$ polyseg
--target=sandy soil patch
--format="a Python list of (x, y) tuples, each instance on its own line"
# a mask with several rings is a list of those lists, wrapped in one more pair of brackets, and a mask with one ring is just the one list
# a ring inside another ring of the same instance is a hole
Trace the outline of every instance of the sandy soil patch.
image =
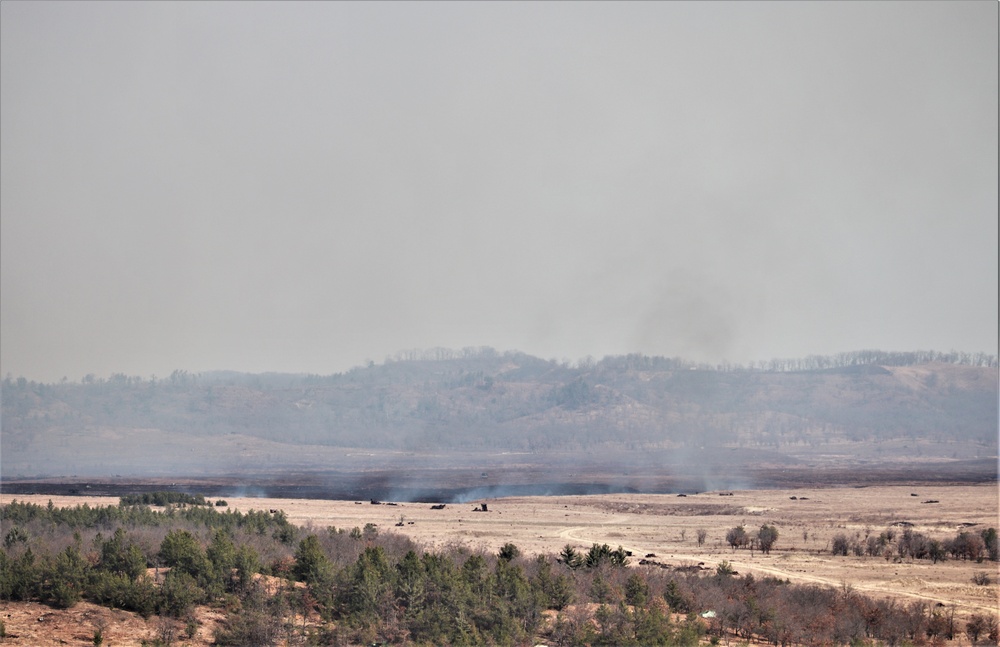
[(223, 616), (220, 611), (197, 606), (193, 614), (199, 625), (192, 639), (184, 635), (185, 625), (182, 621), (152, 616), (147, 620), (134, 613), (106, 608), (86, 602), (79, 602), (70, 609), (54, 609), (38, 603), (12, 603), (0, 603), (0, 619), (4, 620), (7, 636), (1, 642), (5, 645), (20, 645), (34, 647), (50, 647), (66, 645), (93, 645), (95, 630), (102, 629), (105, 646), (111, 647), (139, 647), (143, 641), (152, 641), (164, 637), (167, 632), (174, 637), (175, 644), (206, 646), (212, 644), (214, 630)]

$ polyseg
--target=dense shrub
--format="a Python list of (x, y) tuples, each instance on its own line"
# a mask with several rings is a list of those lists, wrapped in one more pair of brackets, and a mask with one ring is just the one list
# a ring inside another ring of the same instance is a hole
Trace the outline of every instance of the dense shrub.
[(998, 548), (998, 534), (997, 529), (992, 527), (982, 531), (981, 536), (984, 542), (985, 549), (987, 552), (988, 559), (992, 561), (1000, 561), (1000, 548)]
[(87, 591), (87, 597), (96, 604), (137, 612), (144, 617), (150, 617), (156, 610), (161, 598), (161, 590), (155, 586), (150, 579), (144, 576), (136, 579), (130, 579), (126, 574), (103, 571), (94, 571), (90, 575)]
[(985, 543), (981, 535), (968, 532), (960, 532), (949, 544), (949, 551), (956, 557), (966, 560), (980, 560), (986, 548)]
[(186, 530), (171, 530), (160, 545), (159, 557), (163, 565), (172, 568), (172, 573), (183, 572), (195, 578), (201, 577), (207, 573), (209, 564), (206, 556), (199, 542), (192, 533)]
[(777, 529), (773, 526), (764, 524), (761, 527), (758, 532), (757, 539), (760, 550), (765, 554), (769, 554), (771, 549), (777, 541), (779, 534)]
[(618, 567), (624, 567), (627, 563), (627, 553), (621, 546), (613, 550), (606, 544), (599, 545), (594, 543), (583, 559), (583, 563), (589, 568), (596, 568), (606, 563)]
[(835, 555), (847, 556), (851, 552), (858, 556), (866, 555), (875, 557), (886, 554), (895, 539), (895, 551), (899, 558), (928, 559), (936, 562), (945, 560), (950, 553), (955, 558), (978, 561), (985, 559), (996, 561), (998, 556), (997, 543), (997, 532), (995, 528), (988, 528), (979, 533), (961, 531), (952, 539), (943, 541), (931, 538), (910, 528), (905, 528), (899, 537), (892, 529), (883, 532), (878, 536), (868, 536), (865, 541), (853, 541), (844, 534), (839, 534), (834, 537), (831, 546), (831, 552)]
[(250, 587), (242, 598), (240, 606), (236, 613), (228, 615), (215, 632), (214, 639), (216, 645), (239, 647), (265, 647), (277, 644), (282, 628), (282, 618), (289, 612), (281, 596), (270, 596), (259, 583)]
[(118, 528), (112, 537), (101, 545), (101, 556), (99, 569), (124, 576), (130, 580), (134, 580), (146, 571), (147, 564), (141, 548), (127, 539), (126, 532), (123, 528)]
[(747, 534), (744, 526), (740, 526), (730, 529), (726, 534), (726, 541), (734, 550), (748, 545), (750, 540)]
[(998, 640), (998, 626), (995, 618), (981, 614), (973, 614), (969, 619), (965, 627), (965, 632), (974, 644), (978, 643), (980, 638), (984, 637), (990, 640), (993, 644), (997, 644)]
[(54, 560), (50, 560), (41, 570), (38, 590), (40, 601), (58, 608), (69, 608), (82, 599), (87, 579), (87, 563), (76, 546), (70, 546), (56, 556)]
[(313, 583), (324, 577), (327, 572), (332, 567), (321, 546), (317, 535), (311, 534), (301, 541), (294, 556), (296, 562), (292, 572), (298, 580), (309, 583)]
[(583, 565), (583, 558), (575, 548), (571, 545), (567, 544), (562, 550), (559, 555), (560, 561), (568, 567), (571, 568), (577, 568)]

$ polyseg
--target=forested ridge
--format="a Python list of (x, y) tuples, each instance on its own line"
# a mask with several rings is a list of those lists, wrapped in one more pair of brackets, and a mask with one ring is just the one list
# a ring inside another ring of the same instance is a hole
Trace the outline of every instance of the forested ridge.
[(873, 441), (898, 438), (997, 445), (997, 364), (995, 356), (930, 353), (884, 353), (873, 351), (761, 363), (755, 366), (703, 366), (676, 359), (630, 355), (570, 363), (484, 349), (403, 353), (384, 362), (328, 376), (218, 372), (195, 374), (178, 371), (163, 379), (124, 376), (47, 384), (6, 377), (2, 391), (4, 459), (16, 455), (25, 438), (47, 433), (85, 433), (91, 429), (153, 430), (214, 436), (237, 434), (295, 444), (418, 450), (442, 448), (532, 451), (591, 448), (611, 444), (630, 449), (692, 445), (780, 448), (840, 441)]

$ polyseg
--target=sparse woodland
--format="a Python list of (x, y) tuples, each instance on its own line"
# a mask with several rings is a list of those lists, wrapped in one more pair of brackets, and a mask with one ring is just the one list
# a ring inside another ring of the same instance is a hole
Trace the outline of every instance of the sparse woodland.
[[(206, 604), (226, 611), (226, 619), (215, 632), (215, 644), (231, 645), (450, 644), (534, 644), (538, 639), (554, 645), (690, 645), (736, 639), (779, 645), (923, 645), (960, 637), (974, 644), (997, 644), (997, 618), (981, 614), (959, 621), (954, 609), (868, 598), (851, 589), (792, 584), (784, 580), (737, 574), (725, 561), (714, 570), (632, 565), (624, 550), (596, 544), (584, 553), (568, 546), (558, 555), (523, 556), (513, 543), (490, 555), (458, 545), (430, 552), (406, 537), (368, 525), (363, 528), (299, 528), (289, 523), (281, 512), (222, 512), (210, 503), (169, 503), (162, 511), (124, 500), (119, 506), (60, 508), (13, 502), (1, 508), (4, 534), (0, 557), (0, 600), (38, 600), (55, 607), (70, 607), (82, 599), (144, 615), (162, 615), (164, 632), (148, 644), (163, 644), (198, 628), (191, 609)], [(997, 560), (997, 532), (992, 528), (980, 533), (959, 533), (937, 559)], [(882, 554), (922, 559), (920, 534), (904, 531), (871, 536)], [(782, 540), (776, 528), (765, 524), (756, 530), (739, 527), (726, 536), (734, 550), (767, 549)], [(847, 539), (848, 551), (858, 548)]]

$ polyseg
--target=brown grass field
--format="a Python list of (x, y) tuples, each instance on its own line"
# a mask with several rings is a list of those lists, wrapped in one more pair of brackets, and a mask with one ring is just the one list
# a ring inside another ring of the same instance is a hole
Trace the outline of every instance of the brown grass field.
[[(959, 618), (975, 613), (998, 614), (998, 568), (995, 562), (978, 563), (951, 558), (943, 562), (880, 557), (837, 557), (830, 554), (831, 539), (838, 534), (865, 539), (903, 521), (933, 539), (951, 539), (964, 528), (976, 532), (991, 526), (999, 527), (1000, 492), (996, 482), (976, 485), (896, 485), (847, 488), (810, 488), (708, 492), (684, 496), (627, 494), (503, 498), (448, 505), (443, 510), (432, 510), (429, 503), (372, 504), (367, 502), (294, 499), (226, 498), (231, 509), (282, 509), (294, 524), (321, 529), (331, 526), (348, 529), (374, 522), (382, 532), (403, 533), (430, 548), (458, 542), (493, 552), (509, 541), (526, 553), (555, 553), (568, 544), (584, 549), (597, 542), (633, 551), (632, 563), (653, 552), (655, 562), (673, 566), (695, 565), (702, 561), (708, 569), (727, 559), (738, 571), (836, 587), (849, 586), (868, 595), (892, 597), (903, 602), (917, 600), (954, 607)], [(89, 644), (96, 617), (109, 617), (113, 622), (108, 634), (111, 645), (138, 645), (141, 637), (152, 637), (155, 618), (146, 623), (136, 616), (83, 603), (64, 613), (40, 605), (3, 603), (0, 608), (9, 636), (2, 644), (23, 645)], [(765, 523), (776, 526), (781, 534), (770, 555), (732, 549), (725, 543), (726, 530), (742, 524), (752, 532)], [(103, 497), (2, 494), (0, 504), (16, 500), (45, 504), (51, 499), (56, 506), (117, 504), (117, 498)], [(195, 640), (180, 644), (211, 644), (212, 611), (203, 610), (205, 622)], [(982, 587), (971, 580), (977, 572), (986, 572), (993, 583)], [(708, 532), (704, 545), (697, 544), (698, 529)], [(488, 504), (488, 512), (473, 511), (482, 503)]]

